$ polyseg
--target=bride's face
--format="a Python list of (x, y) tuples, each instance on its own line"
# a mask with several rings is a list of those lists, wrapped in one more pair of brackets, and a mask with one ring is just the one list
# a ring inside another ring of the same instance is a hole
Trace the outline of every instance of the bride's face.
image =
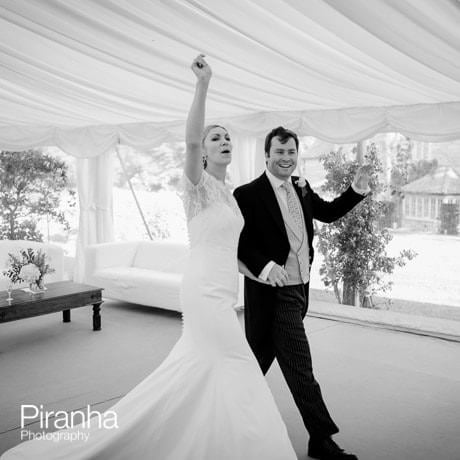
[(231, 154), (232, 150), (232, 146), (229, 134), (224, 128), (218, 126), (210, 129), (203, 143), (204, 149), (204, 153), (206, 156), (208, 164), (211, 163), (215, 163), (220, 165), (225, 164), (230, 164), (232, 156)]

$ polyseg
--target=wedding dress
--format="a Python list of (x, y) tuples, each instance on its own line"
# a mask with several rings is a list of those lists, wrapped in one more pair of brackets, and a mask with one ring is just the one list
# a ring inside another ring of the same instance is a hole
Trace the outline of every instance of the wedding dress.
[[(295, 460), (296, 456), (288, 437), (287, 431), (271, 393), (247, 342), (233, 307), (236, 303), (238, 286), (237, 245), (243, 222), (238, 206), (227, 186), (205, 171), (198, 184), (194, 185), (184, 176), (182, 195), (187, 218), (191, 250), (182, 285), (183, 334), (168, 356), (158, 368), (110, 409), (116, 413), (119, 429), (106, 429), (90, 428), (85, 430), (89, 435), (88, 441), (58, 442), (43, 440), (28, 441), (7, 452), (1, 460), (33, 459), (53, 460), (94, 459), (111, 460), (144, 459), (167, 460)], [(69, 431), (81, 430), (78, 426)]]

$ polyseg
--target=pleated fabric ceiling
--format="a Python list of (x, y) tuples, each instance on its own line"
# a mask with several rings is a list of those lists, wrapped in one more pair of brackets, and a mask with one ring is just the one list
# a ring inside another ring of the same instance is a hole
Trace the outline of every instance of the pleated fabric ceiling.
[(144, 147), (165, 141), (183, 139), (184, 121), (193, 95), (194, 77), (189, 68), (192, 59), (200, 52), (206, 54), (213, 71), (206, 117), (228, 124), (237, 135), (259, 136), (278, 124), (333, 142), (349, 142), (362, 139), (380, 131), (400, 131), (422, 140), (442, 141), (460, 138), (460, 2), (453, 0), (62, 0), (0, 0), (0, 149), (15, 149), (55, 144), (78, 156), (92, 156), (106, 151), (118, 142)]

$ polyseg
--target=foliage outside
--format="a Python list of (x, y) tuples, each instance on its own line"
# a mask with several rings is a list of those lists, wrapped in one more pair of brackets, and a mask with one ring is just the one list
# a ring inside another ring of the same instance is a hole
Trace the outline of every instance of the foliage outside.
[(438, 166), (438, 159), (426, 160), (414, 160), (412, 154), (413, 142), (406, 136), (406, 142), (398, 143), (395, 160), (392, 166), (389, 190), (391, 197), (391, 201), (387, 202), (387, 209), (385, 215), (390, 217), (386, 220), (388, 224), (396, 223), (398, 227), (402, 225), (403, 212), (402, 209), (402, 203), (404, 196), (402, 187), (426, 175), (434, 172)]
[(157, 191), (163, 189), (174, 189), (176, 188), (182, 174), (185, 157), (185, 148), (184, 143), (178, 142), (173, 143), (164, 143), (160, 147), (145, 151), (139, 150), (133, 151), (129, 148), (124, 148), (121, 155), (125, 170), (117, 168), (115, 174), (115, 187), (126, 188), (128, 179), (131, 180), (132, 184), (136, 190)]
[(438, 162), (437, 159), (427, 160), (414, 160), (412, 153), (413, 144), (411, 142), (409, 138), (406, 138), (406, 144), (397, 144), (397, 149), (395, 161), (391, 171), (391, 191), (395, 190), (399, 192), (401, 187), (435, 171), (438, 166)]
[(37, 227), (37, 220), (43, 218), (60, 223), (68, 231), (69, 223), (60, 208), (63, 201), (67, 201), (66, 206), (71, 207), (75, 206), (75, 192), (69, 188), (68, 168), (64, 161), (56, 159), (37, 150), (30, 150), (22, 152), (0, 152), (0, 239), (43, 241), (43, 235)]
[[(321, 278), (326, 287), (332, 287), (339, 303), (356, 305), (356, 298), (358, 293), (360, 306), (366, 307), (373, 306), (371, 297), (378, 292), (390, 290), (392, 283), (385, 281), (385, 275), (391, 274), (397, 266), (401, 267), (416, 256), (415, 251), (403, 249), (397, 257), (387, 256), (386, 247), (392, 236), (387, 228), (379, 228), (379, 222), (385, 212), (385, 204), (374, 198), (385, 189), (378, 176), (384, 171), (378, 158), (375, 144), (370, 144), (364, 157), (364, 163), (370, 165), (370, 194), (350, 212), (342, 218), (317, 230), (318, 238), (318, 248), (325, 258), (320, 268)], [(326, 171), (326, 181), (321, 190), (332, 195), (340, 195), (351, 183), (359, 165), (357, 161), (348, 159), (342, 149), (321, 155), (320, 159)]]
[[(171, 221), (175, 221), (174, 210), (167, 206), (167, 195), (175, 192), (183, 172), (183, 165), (185, 157), (185, 146), (183, 142), (163, 143), (159, 148), (146, 151), (139, 150), (135, 151), (128, 147), (121, 149), (120, 153), (122, 165), (115, 166), (115, 186), (118, 199), (125, 201), (122, 191), (128, 189), (128, 179), (134, 189), (144, 214), (151, 235), (154, 240), (167, 239), (171, 237)], [(138, 219), (139, 234), (136, 238), (145, 237), (146, 231), (131, 196), (123, 208), (118, 208), (122, 213), (122, 218), (126, 219), (132, 207), (133, 219)], [(118, 238), (125, 239), (132, 238), (132, 232), (128, 228), (116, 228)], [(159, 203), (160, 198), (166, 201), (163, 203)]]

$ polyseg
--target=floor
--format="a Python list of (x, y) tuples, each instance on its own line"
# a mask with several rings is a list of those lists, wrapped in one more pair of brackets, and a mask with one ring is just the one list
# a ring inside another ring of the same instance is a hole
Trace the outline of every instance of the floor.
[[(360, 460), (460, 460), (460, 343), (435, 338), (311, 317), (307, 317), (305, 323), (311, 346), (316, 375), (331, 413), (342, 431), (334, 438), (345, 448), (357, 454)], [(91, 328), (91, 314), (89, 308), (73, 310), (71, 323), (63, 324), (59, 313), (8, 323), (0, 324), (0, 454), (19, 442), (20, 404), (42, 404), (48, 410), (76, 410), (90, 404), (92, 409), (101, 411), (107, 409), (159, 365), (181, 334), (181, 322), (178, 314), (109, 300), (102, 308), (102, 331), (94, 332)], [(276, 363), (266, 377), (288, 428), (289, 434), (299, 459), (306, 459), (307, 434), (279, 369)], [(34, 430), (36, 423), (26, 428)]]

